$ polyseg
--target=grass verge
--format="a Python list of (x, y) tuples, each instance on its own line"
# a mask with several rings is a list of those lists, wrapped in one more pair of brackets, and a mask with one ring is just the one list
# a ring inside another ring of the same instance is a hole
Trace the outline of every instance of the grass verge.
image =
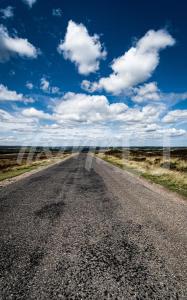
[(67, 156), (68, 155), (64, 155), (63, 157), (57, 159), (57, 158), (46, 159), (41, 161), (35, 161), (29, 164), (22, 165), (18, 166), (11, 167), (3, 170), (0, 170), (0, 181), (4, 181), (3, 180), (12, 178), (25, 173), (39, 168), (43, 166), (46, 166), (51, 165), (59, 161)]
[(116, 157), (112, 155), (106, 155), (103, 153), (101, 153), (97, 155), (97, 156), (102, 159), (122, 169), (129, 171), (150, 181), (163, 186), (172, 191), (176, 192), (181, 195), (185, 197), (187, 197), (187, 173), (185, 172), (175, 171), (168, 169), (166, 169), (153, 165), (146, 164), (145, 162), (141, 162), (133, 161)]

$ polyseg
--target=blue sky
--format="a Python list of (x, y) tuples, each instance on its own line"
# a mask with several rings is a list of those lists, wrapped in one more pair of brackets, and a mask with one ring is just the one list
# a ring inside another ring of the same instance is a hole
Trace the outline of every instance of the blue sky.
[(5, 0), (0, 2), (0, 140), (0, 145), (42, 145), (46, 146), (85, 145), (99, 145), (104, 146), (113, 145), (136, 146), (156, 145), (187, 146), (187, 20), (186, 16), (187, 6), (184, 1), (160, 1), (91, 1), (65, 1), (55, 0), (51, 1), (39, 0)]

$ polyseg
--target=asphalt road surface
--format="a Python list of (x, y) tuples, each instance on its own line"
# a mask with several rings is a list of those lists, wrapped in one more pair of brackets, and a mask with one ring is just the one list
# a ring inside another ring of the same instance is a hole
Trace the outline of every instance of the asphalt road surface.
[(85, 154), (80, 154), (77, 158), (72, 158), (10, 185), (0, 190), (0, 299), (4, 300), (15, 299), (98, 299), (187, 299), (186, 264), (187, 253), (186, 249), (187, 207), (186, 202), (150, 189), (135, 178), (102, 161), (93, 159)]

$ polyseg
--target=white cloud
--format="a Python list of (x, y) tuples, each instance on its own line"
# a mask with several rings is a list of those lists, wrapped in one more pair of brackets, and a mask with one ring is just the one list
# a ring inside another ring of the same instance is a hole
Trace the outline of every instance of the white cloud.
[(160, 118), (160, 116), (163, 112), (165, 110), (165, 106), (163, 105), (157, 105), (149, 104), (141, 108), (130, 108), (123, 114), (117, 118), (120, 121), (127, 124), (135, 124), (137, 123), (139, 127), (142, 124), (150, 124), (156, 122), (158, 122)]
[(165, 93), (161, 91), (160, 90), (158, 87), (156, 82), (152, 82), (133, 88), (129, 90), (128, 96), (130, 96), (132, 100), (133, 101), (140, 104), (144, 102), (163, 102), (168, 103), (169, 106), (174, 105), (178, 102), (182, 101), (187, 99), (187, 92), (179, 93), (173, 93), (175, 92), (169, 93)]
[(23, 94), (19, 94), (15, 91), (12, 91), (8, 90), (8, 88), (2, 84), (0, 84), (0, 101), (22, 101), (23, 99)]
[(41, 110), (38, 110), (32, 107), (31, 108), (25, 109), (22, 111), (22, 115), (26, 117), (32, 118), (45, 119), (50, 119), (52, 118), (50, 114), (46, 113)]
[(132, 100), (137, 103), (141, 103), (147, 101), (159, 101), (161, 98), (160, 91), (157, 86), (156, 82), (152, 82), (143, 85), (137, 88), (134, 88), (133, 91), (134, 95), (132, 96)]
[(32, 90), (34, 86), (33, 83), (29, 82), (28, 83), (27, 81), (26, 86), (28, 89)]
[(95, 82), (91, 83), (91, 82), (87, 80), (83, 80), (81, 84), (81, 88), (86, 91), (92, 93), (98, 89), (98, 84)]
[(6, 27), (5, 27), (2, 25), (0, 25), (0, 62), (4, 62), (8, 60), (11, 56), (18, 55), (22, 57), (35, 58), (38, 56), (38, 50), (30, 43), (29, 43), (27, 39), (19, 38), (17, 36), (11, 37), (8, 32)]
[(19, 94), (15, 91), (8, 90), (8, 88), (2, 84), (0, 84), (0, 101), (15, 101), (30, 102), (34, 102), (34, 100), (30, 98), (24, 97), (24, 95), (20, 93)]
[(154, 132), (159, 129), (160, 129), (160, 125), (154, 123), (146, 125), (145, 130), (145, 132)]
[(176, 103), (187, 99), (187, 92), (182, 92), (184, 93), (162, 93), (162, 98), (163, 100), (167, 100), (171, 103), (175, 104)]
[(44, 77), (42, 77), (40, 81), (40, 87), (42, 91), (43, 89), (43, 92), (55, 94), (59, 94), (60, 93), (60, 89), (59, 88), (55, 86), (51, 86), (49, 81)]
[(36, 110), (35, 108), (30, 108), (23, 111), (23, 115), (29, 117), (34, 117), (42, 119), (56, 120), (57, 124), (65, 124), (68, 126), (73, 124), (78, 126), (81, 124), (86, 124), (84, 125), (93, 124), (94, 127), (96, 123), (97, 124), (112, 124), (115, 122), (116, 125), (121, 123), (122, 124), (133, 125), (135, 124), (147, 126), (159, 120), (160, 116), (165, 110), (165, 106), (160, 104), (161, 105), (156, 105), (151, 104), (147, 105), (142, 108), (129, 108), (126, 104), (118, 102), (116, 103), (110, 103), (106, 97), (102, 95), (97, 95), (77, 94), (68, 92), (60, 99), (55, 101), (53, 107), (50, 108), (53, 110), (51, 114)]
[(174, 145), (186, 145), (186, 131), (182, 129), (164, 127), (160, 122), (160, 112), (163, 108), (157, 104), (151, 105), (147, 105), (140, 109), (136, 108), (129, 108), (122, 103), (109, 104), (105, 96), (93, 96), (82, 94), (67, 93), (64, 97), (54, 102), (54, 106), (50, 113), (31, 107), (27, 109), (17, 110), (12, 114), (0, 109), (0, 144), (6, 143), (7, 136), (13, 136), (12, 144), (17, 144), (26, 145), (30, 144), (35, 145), (46, 145), (50, 146), (75, 145), (75, 146), (90, 145), (112, 146), (119, 145), (161, 145), (166, 142), (166, 136), (168, 142)]
[(36, 2), (38, 0), (22, 0), (23, 2), (29, 6), (29, 8), (33, 8), (32, 7)]
[(62, 15), (62, 10), (59, 8), (54, 8), (52, 11), (52, 15), (57, 17), (61, 17)]
[(71, 62), (75, 63), (78, 68), (78, 71), (80, 74), (87, 75), (96, 71), (99, 69), (99, 60), (106, 58), (106, 52), (103, 48), (99, 40), (99, 36), (95, 34), (91, 37), (89, 34), (86, 27), (82, 24), (77, 24), (73, 21), (69, 21), (64, 41), (61, 41), (58, 47), (58, 52), (63, 54), (65, 59), (69, 59)]
[(13, 12), (14, 8), (11, 6), (7, 6), (6, 8), (2, 9), (0, 9), (0, 13), (2, 14), (2, 18), (5, 19), (12, 18), (14, 15), (14, 10)]
[(80, 122), (84, 123), (99, 122), (110, 120), (116, 120), (116, 116), (120, 116), (122, 114), (126, 111), (128, 107), (123, 103), (116, 103), (110, 104), (105, 96), (95, 95), (78, 94), (72, 93), (66, 93), (62, 99), (56, 106), (54, 110), (57, 120), (62, 122), (66, 120)]
[(160, 120), (160, 115), (163, 114), (166, 108), (163, 104), (151, 104), (147, 105), (142, 108), (129, 108), (126, 104), (118, 102), (116, 103), (109, 103), (108, 99), (103, 95), (96, 95), (78, 94), (67, 92), (62, 98), (55, 102), (55, 106), (53, 108), (53, 116), (57, 122), (61, 123), (74, 122), (85, 124), (98, 123), (114, 123), (133, 124), (137, 123), (142, 124), (150, 124), (159, 120)]
[(135, 46), (132, 47), (123, 55), (114, 60), (111, 66), (113, 73), (109, 77), (105, 77), (100, 79), (97, 85), (95, 83), (95, 88), (99, 89), (103, 89), (114, 94), (118, 94), (141, 83), (150, 78), (153, 72), (159, 64), (159, 52), (169, 46), (173, 46), (175, 43), (175, 41), (171, 35), (165, 30), (161, 30), (155, 31), (150, 29), (140, 40), (136, 42)]
[(48, 92), (50, 83), (49, 82), (46, 78), (42, 77), (44, 78), (41, 78), (41, 82), (40, 87), (44, 92)]
[(183, 129), (169, 128), (166, 128), (158, 130), (158, 135), (159, 133), (166, 136), (174, 137), (178, 136), (182, 136), (186, 134), (186, 131)]
[(58, 99), (56, 98), (52, 105), (49, 107), (52, 113), (47, 113), (43, 111), (35, 109), (34, 107), (25, 110), (21, 113), (26, 117), (35, 118), (55, 121), (60, 125), (65, 125), (65, 127), (72, 127), (86, 126), (85, 129), (92, 124), (93, 128), (100, 126), (101, 124), (105, 124), (107, 128), (108, 126), (112, 126), (118, 127), (121, 123), (127, 130), (131, 125), (131, 129), (137, 131), (142, 127), (147, 127), (147, 132), (153, 131), (153, 127), (151, 127), (151, 124), (156, 124), (160, 121), (160, 117), (165, 110), (165, 106), (160, 104), (151, 104), (147, 105), (142, 108), (129, 108), (126, 104), (118, 102), (116, 103), (110, 103), (106, 97), (101, 95), (97, 95), (77, 94), (68, 92), (62, 98)]
[(187, 123), (187, 110), (183, 110), (177, 109), (179, 110), (175, 110), (168, 112), (168, 114), (164, 116), (163, 121), (165, 123), (170, 123), (183, 122)]
[(25, 135), (25, 132), (32, 133), (36, 130), (36, 126), (33, 120), (24, 117), (19, 114), (20, 115), (15, 114), (11, 114), (8, 112), (4, 110), (0, 109), (0, 130), (1, 134), (5, 133), (6, 137), (7, 136), (9, 132), (12, 136), (12, 133), (17, 132), (15, 133), (20, 132), (24, 135)]
[(7, 111), (0, 109), (0, 121), (9, 121), (13, 120), (13, 116), (12, 118), (11, 113), (10, 115)]

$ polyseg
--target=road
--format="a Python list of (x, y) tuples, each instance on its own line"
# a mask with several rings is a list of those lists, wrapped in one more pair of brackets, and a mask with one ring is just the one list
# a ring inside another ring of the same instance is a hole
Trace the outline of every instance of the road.
[(187, 286), (186, 277), (187, 237), (186, 233), (187, 223), (187, 206), (184, 200), (174, 199), (166, 194), (161, 194), (145, 186), (137, 179), (105, 162), (93, 159), (85, 154), (81, 154), (10, 185), (0, 190), (0, 299), (4, 300), (15, 299), (98, 299), (187, 299)]

